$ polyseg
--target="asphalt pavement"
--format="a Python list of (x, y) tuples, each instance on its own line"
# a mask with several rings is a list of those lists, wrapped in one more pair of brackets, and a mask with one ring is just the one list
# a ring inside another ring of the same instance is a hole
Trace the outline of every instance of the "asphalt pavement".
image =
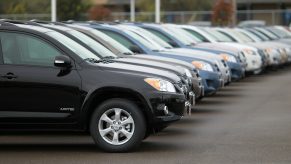
[(20, 133), (14, 134), (4, 133), (0, 134), (0, 164), (12, 164), (16, 163), (27, 164), (138, 164), (228, 164), (236, 163), (249, 164), (287, 164), (291, 163), (291, 67), (276, 71), (274, 71), (261, 75), (249, 77), (224, 88), (215, 95), (204, 99), (196, 106), (197, 110), (193, 111), (191, 116), (186, 117), (166, 129), (162, 132), (150, 137), (143, 142), (140, 148), (136, 152), (130, 153), (115, 154), (105, 153), (95, 147), (92, 140), (89, 136), (82, 134), (70, 134)]

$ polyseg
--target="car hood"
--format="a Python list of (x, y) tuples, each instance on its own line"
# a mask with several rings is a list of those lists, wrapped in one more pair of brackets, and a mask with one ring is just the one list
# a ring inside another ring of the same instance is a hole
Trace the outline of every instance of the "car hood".
[(212, 43), (201, 43), (197, 44), (193, 47), (196, 48), (194, 47), (199, 48), (206, 48), (216, 50), (220, 50), (221, 52), (221, 50), (235, 54), (236, 54), (241, 50), (238, 47), (226, 45), (227, 44), (215, 43), (216, 44)]
[(89, 65), (93, 67), (96, 66), (105, 71), (112, 71), (116, 72), (132, 74), (140, 76), (149, 77), (153, 77), (162, 78), (169, 81), (176, 83), (182, 80), (175, 74), (167, 71), (166, 71), (158, 69), (142, 66), (135, 65), (122, 63), (112, 62), (103, 62), (101, 63), (89, 63)]
[(196, 67), (191, 64), (187, 62), (181, 60), (175, 59), (164, 57), (156, 56), (152, 55), (148, 55), (141, 54), (137, 55), (131, 55), (130, 57), (134, 58), (145, 59), (151, 61), (163, 62), (173, 65), (177, 65), (187, 68), (191, 70), (196, 69), (194, 68)]
[(236, 43), (226, 42), (224, 43), (219, 43), (219, 44), (231, 46), (235, 47), (239, 49), (239, 51), (241, 51), (245, 49), (249, 49), (255, 51), (258, 49), (253, 46), (247, 45), (248, 44)]
[(185, 74), (185, 70), (180, 67), (173, 67), (173, 66), (162, 62), (154, 61), (150, 61), (145, 59), (133, 58), (119, 58), (114, 60), (117, 62), (125, 63), (129, 64), (142, 66), (154, 68), (161, 69), (176, 73), (176, 74), (183, 75)]
[(214, 64), (215, 64), (216, 61), (219, 57), (216, 55), (210, 52), (198, 50), (182, 48), (173, 48), (175, 49), (170, 49), (163, 52), (168, 53), (174, 53), (180, 55), (180, 56), (193, 57), (197, 59), (205, 60), (210, 62)]

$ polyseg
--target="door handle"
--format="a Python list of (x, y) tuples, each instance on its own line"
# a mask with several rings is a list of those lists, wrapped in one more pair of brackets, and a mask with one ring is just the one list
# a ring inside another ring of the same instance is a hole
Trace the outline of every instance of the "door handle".
[(10, 79), (18, 78), (17, 77), (17, 76), (12, 73), (8, 72), (10, 73), (8, 73), (5, 75), (0, 76), (3, 78)]

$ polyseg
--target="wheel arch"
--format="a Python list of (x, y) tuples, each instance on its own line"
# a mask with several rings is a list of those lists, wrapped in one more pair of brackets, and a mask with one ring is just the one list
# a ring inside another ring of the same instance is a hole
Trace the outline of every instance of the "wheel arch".
[(152, 110), (145, 98), (137, 91), (127, 88), (111, 86), (112, 87), (105, 87), (99, 88), (90, 93), (86, 97), (81, 109), (82, 115), (82, 123), (83, 127), (86, 131), (89, 129), (89, 125), (91, 118), (92, 114), (98, 106), (104, 102), (104, 101), (115, 98), (120, 98), (129, 100), (135, 103), (139, 107), (145, 118), (147, 127), (147, 131), (151, 131), (151, 126), (149, 126), (152, 121), (153, 116), (152, 114)]

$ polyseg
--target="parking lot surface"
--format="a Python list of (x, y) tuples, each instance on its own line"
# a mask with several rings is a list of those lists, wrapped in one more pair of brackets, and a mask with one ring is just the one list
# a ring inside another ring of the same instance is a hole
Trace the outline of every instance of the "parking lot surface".
[(224, 88), (215, 95), (204, 99), (196, 106), (197, 110), (192, 112), (192, 116), (185, 118), (169, 127), (159, 134), (152, 136), (145, 140), (137, 151), (132, 153), (115, 154), (105, 153), (95, 148), (92, 140), (89, 136), (82, 134), (65, 134), (53, 135), (46, 133), (16, 133), (18, 134), (5, 133), (0, 135), (0, 164), (11, 164), (15, 163), (30, 164), (97, 164), (107, 163), (111, 164), (115, 163), (122, 164), (156, 164), (160, 163), (175, 164), (187, 164), (194, 163), (205, 164), (252, 163), (291, 163), (291, 68), (286, 68), (275, 72), (269, 72), (263, 75), (249, 77)]

